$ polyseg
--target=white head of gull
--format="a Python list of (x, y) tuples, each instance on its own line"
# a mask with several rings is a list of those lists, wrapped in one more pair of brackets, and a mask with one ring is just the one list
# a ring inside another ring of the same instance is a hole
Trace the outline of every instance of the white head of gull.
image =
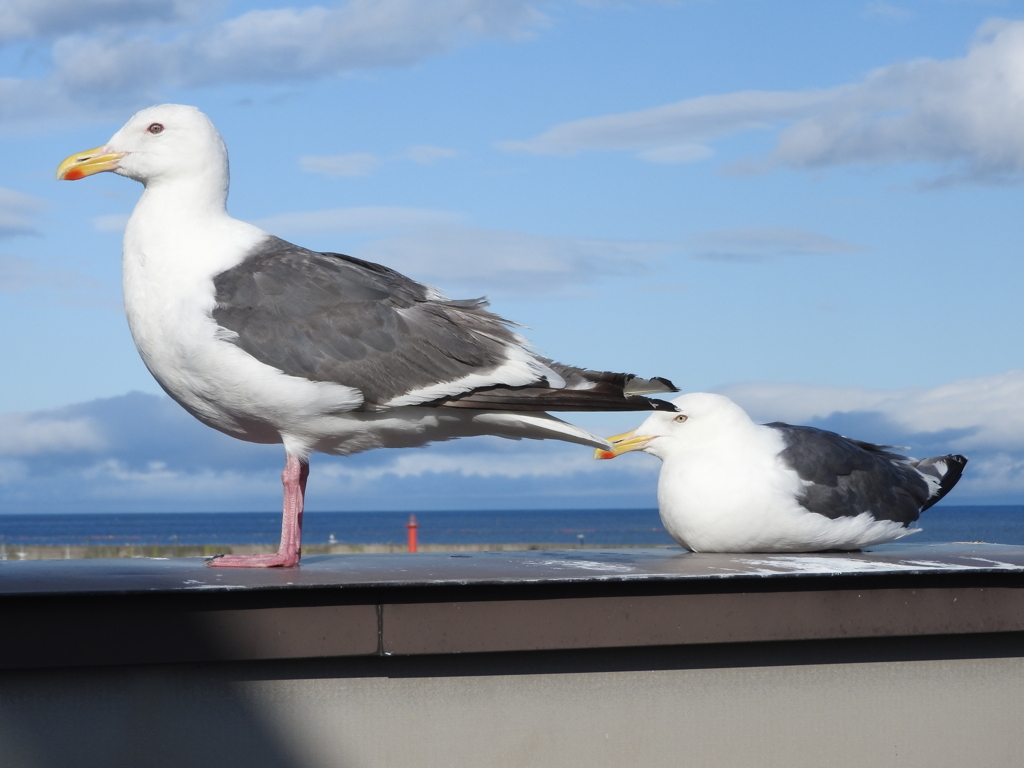
[(910, 527), (923, 511), (938, 501), (957, 483), (968, 460), (960, 455), (948, 455), (918, 461), (890, 452), (888, 447), (852, 440), (826, 430), (780, 423), (756, 425), (739, 406), (720, 394), (690, 393), (672, 400), (679, 413), (653, 413), (636, 430), (610, 438), (612, 450), (596, 449), (596, 458), (611, 458), (632, 451), (644, 451), (662, 460), (658, 489), (659, 514), (668, 533), (683, 546), (695, 552), (799, 552), (854, 549), (895, 540), (920, 529)]
[(314, 451), (347, 455), (379, 447), (408, 447), (465, 436), (496, 435), (513, 439), (553, 439), (606, 448), (607, 442), (544, 411), (673, 409), (670, 404), (643, 396), (676, 391), (669, 381), (575, 368), (538, 356), (501, 318), (487, 311), (485, 300), (452, 301), (438, 291), (385, 267), (338, 254), (313, 252), (286, 242), (227, 214), (228, 162), (226, 146), (210, 120), (193, 106), (161, 105), (139, 111), (104, 146), (68, 157), (58, 166), (57, 179), (75, 180), (106, 170), (139, 181), (146, 187), (125, 229), (123, 252), (124, 298), (130, 329), (143, 360), (163, 389), (199, 421), (240, 439), (260, 443), (283, 443), (286, 455), (281, 546), (276, 554), (219, 557), (210, 564), (221, 566), (288, 566), (298, 563), (308, 457)]

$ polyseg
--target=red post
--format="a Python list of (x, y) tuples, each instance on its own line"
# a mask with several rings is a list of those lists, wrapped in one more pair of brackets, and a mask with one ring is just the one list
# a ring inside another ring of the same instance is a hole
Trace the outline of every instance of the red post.
[(419, 527), (414, 514), (410, 514), (410, 518), (408, 523), (404, 525), (408, 530), (408, 553), (417, 553), (418, 539), (417, 529)]

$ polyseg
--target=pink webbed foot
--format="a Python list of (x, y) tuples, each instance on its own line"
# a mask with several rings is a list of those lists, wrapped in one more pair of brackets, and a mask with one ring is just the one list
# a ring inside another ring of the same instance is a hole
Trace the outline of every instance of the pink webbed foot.
[(207, 565), (211, 567), (229, 567), (256, 568), (285, 567), (297, 565), (300, 558), (298, 553), (289, 554), (279, 552), (275, 553), (268, 553), (248, 555), (218, 555), (209, 560)]
[(309, 469), (307, 461), (288, 454), (282, 478), (284, 489), (284, 498), (281, 541), (278, 552), (273, 553), (246, 555), (224, 555), (215, 557), (206, 564), (212, 567), (230, 567), (253, 568), (285, 567), (297, 565), (301, 555), (301, 534), (305, 487)]

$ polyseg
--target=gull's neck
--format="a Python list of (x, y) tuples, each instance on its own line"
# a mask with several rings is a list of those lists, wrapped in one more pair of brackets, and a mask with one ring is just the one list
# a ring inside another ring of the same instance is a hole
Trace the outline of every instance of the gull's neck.
[(148, 182), (133, 214), (133, 218), (140, 215), (148, 226), (157, 227), (178, 224), (186, 220), (193, 225), (210, 223), (228, 218), (226, 207), (228, 191), (228, 177), (225, 169), (212, 169), (204, 173), (193, 176), (168, 179), (156, 179)]
[(124, 264), (126, 280), (143, 272), (164, 278), (174, 275), (197, 278), (214, 274), (235, 265), (253, 245), (266, 235), (259, 229), (229, 216), (226, 209), (228, 185), (226, 169), (214, 169), (196, 176), (152, 180), (147, 183), (127, 225), (124, 238)]

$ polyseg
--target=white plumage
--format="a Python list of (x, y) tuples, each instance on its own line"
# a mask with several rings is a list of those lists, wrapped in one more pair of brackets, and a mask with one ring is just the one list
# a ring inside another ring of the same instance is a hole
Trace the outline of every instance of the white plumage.
[(208, 118), (192, 106), (164, 105), (140, 111), (102, 147), (68, 157), (58, 168), (58, 178), (73, 180), (110, 170), (146, 186), (125, 230), (123, 254), (124, 300), (130, 329), (143, 360), (163, 389), (201, 422), (243, 440), (285, 445), (285, 505), (281, 549), (276, 555), (224, 557), (215, 565), (292, 565), (299, 560), (303, 496), (310, 452), (349, 454), (380, 447), (406, 447), (471, 435), (560, 440), (605, 448), (605, 440), (542, 412), (546, 410), (649, 409), (660, 405), (634, 394), (675, 391), (669, 382), (575, 369), (540, 357), (501, 319), (485, 311), (483, 301), (452, 302), (438, 292), (383, 267), (336, 254), (322, 254), (295, 247), (227, 214), (228, 164), (225, 144)]
[(697, 552), (789, 552), (856, 549), (898, 539), (918, 529), (910, 527), (922, 512), (948, 492), (960, 477), (966, 458), (953, 455), (918, 461), (889, 452), (886, 448), (845, 438), (824, 430), (780, 424), (758, 425), (734, 402), (721, 395), (694, 392), (673, 400), (680, 413), (654, 413), (634, 431), (611, 438), (612, 451), (596, 451), (597, 458), (610, 458), (629, 451), (642, 450), (663, 460), (658, 486), (659, 514), (668, 533), (683, 546)]

